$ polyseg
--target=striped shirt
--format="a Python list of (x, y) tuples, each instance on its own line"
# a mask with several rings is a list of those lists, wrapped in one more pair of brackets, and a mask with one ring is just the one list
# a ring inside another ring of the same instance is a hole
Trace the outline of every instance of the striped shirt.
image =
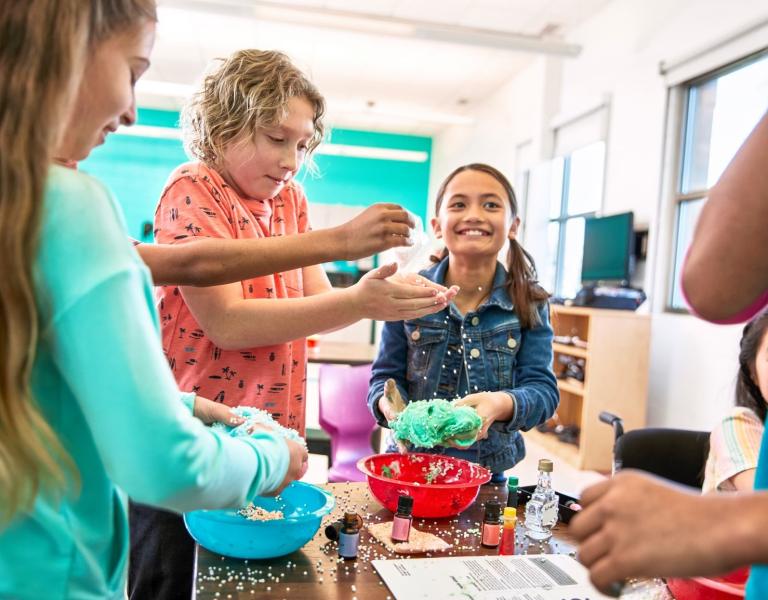
[(710, 436), (710, 450), (705, 469), (705, 477), (702, 489), (703, 493), (714, 491), (737, 491), (730, 478), (744, 471), (756, 468), (764, 428), (764, 424), (753, 411), (745, 407), (734, 407), (730, 415), (717, 425)]

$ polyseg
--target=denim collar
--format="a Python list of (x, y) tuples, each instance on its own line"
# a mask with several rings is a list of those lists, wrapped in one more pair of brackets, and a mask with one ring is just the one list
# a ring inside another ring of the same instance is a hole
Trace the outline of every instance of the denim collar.
[[(514, 309), (514, 305), (508, 293), (507, 287), (505, 283), (507, 279), (507, 272), (501, 262), (497, 261), (496, 266), (496, 270), (494, 276), (492, 293), (488, 300), (481, 305), (476, 312), (481, 312), (491, 306), (497, 306), (505, 310), (511, 311)], [(438, 284), (445, 285), (445, 278), (449, 263), (449, 257), (446, 257), (438, 263), (419, 273)], [(434, 316), (441, 315), (443, 311), (441, 311)]]

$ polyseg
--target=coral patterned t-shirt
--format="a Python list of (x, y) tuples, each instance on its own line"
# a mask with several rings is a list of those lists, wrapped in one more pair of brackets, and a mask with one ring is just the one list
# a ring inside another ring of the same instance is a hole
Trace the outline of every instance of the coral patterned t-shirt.
[[(224, 350), (214, 345), (192, 315), (177, 286), (159, 287), (158, 307), (161, 320), (163, 348), (180, 388), (231, 406), (246, 405), (265, 409), (282, 425), (296, 429), (303, 435), (305, 426), (306, 342), (304, 338), (281, 344), (236, 350)], [(155, 212), (155, 238), (158, 243), (186, 243), (197, 237), (229, 238), (234, 239), (261, 238), (299, 233), (309, 230), (306, 197), (298, 184), (291, 182), (273, 199), (262, 201), (243, 198), (214, 170), (200, 163), (188, 163), (177, 168), (171, 175)], [(303, 298), (302, 270), (297, 270), (241, 281), (243, 298)]]

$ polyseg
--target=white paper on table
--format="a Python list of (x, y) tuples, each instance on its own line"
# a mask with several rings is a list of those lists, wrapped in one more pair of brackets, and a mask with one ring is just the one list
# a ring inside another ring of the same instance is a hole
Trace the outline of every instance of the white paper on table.
[(573, 558), (567, 555), (501, 555), (497, 556), (472, 556), (395, 560), (375, 560), (371, 563), (397, 600), (449, 600), (453, 599), (494, 600), (593, 600), (609, 598), (602, 594), (589, 582), (587, 570)]

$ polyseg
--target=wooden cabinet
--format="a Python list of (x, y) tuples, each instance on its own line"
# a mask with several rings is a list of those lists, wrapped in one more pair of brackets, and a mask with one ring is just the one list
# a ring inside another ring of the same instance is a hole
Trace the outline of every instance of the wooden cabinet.
[[(534, 429), (524, 434), (529, 439), (544, 447), (556, 457), (566, 460), (578, 468), (610, 472), (612, 460), (613, 440), (613, 428), (597, 419), (601, 411), (609, 411), (621, 417), (627, 430), (644, 427), (646, 418), (650, 329), (650, 316), (628, 311), (571, 307), (552, 305), (551, 319), (556, 338), (554, 349), (554, 371), (557, 376), (561, 400), (557, 413), (561, 425), (576, 426), (580, 429), (578, 445), (560, 441), (555, 433), (542, 433)], [(561, 359), (583, 362), (584, 382), (566, 375), (566, 363)]]

